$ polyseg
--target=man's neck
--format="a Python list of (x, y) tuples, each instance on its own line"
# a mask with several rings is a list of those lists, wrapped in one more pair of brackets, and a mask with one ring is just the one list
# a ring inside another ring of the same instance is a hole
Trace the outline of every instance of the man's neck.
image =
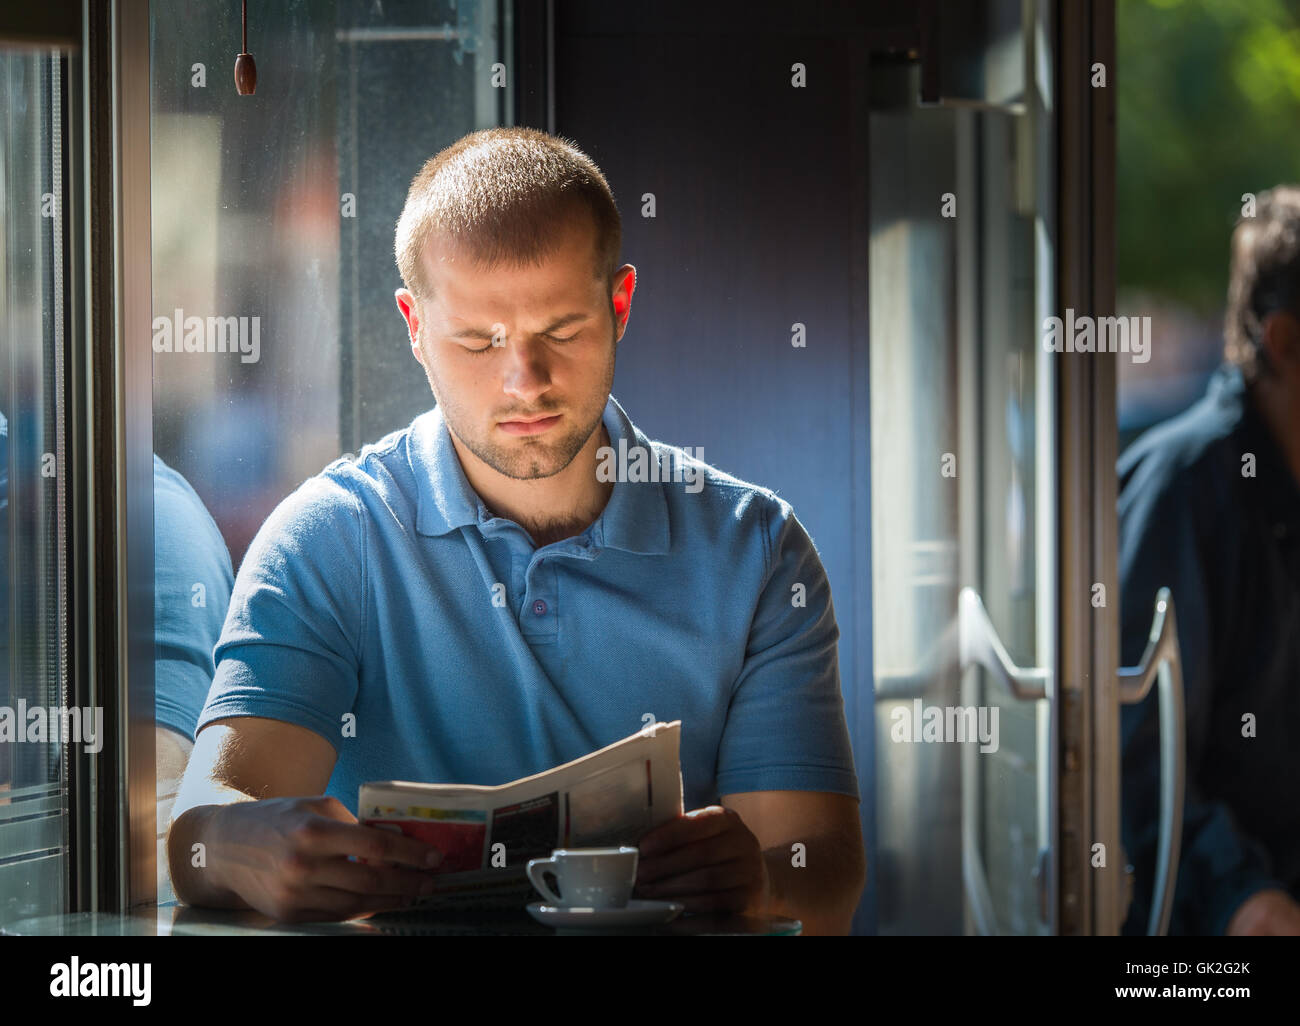
[(550, 477), (525, 480), (508, 478), (461, 451), (458, 442), (456, 447), (468, 481), (492, 514), (512, 520), (525, 529), (539, 548), (581, 533), (599, 517), (612, 494), (613, 482), (599, 482), (596, 476), (597, 450), (611, 443), (603, 421), (582, 449), (564, 470)]
[(1284, 384), (1262, 376), (1249, 387), (1249, 397), (1258, 413), (1264, 421), (1279, 448), (1296, 484), (1300, 488), (1300, 406), (1291, 395)]

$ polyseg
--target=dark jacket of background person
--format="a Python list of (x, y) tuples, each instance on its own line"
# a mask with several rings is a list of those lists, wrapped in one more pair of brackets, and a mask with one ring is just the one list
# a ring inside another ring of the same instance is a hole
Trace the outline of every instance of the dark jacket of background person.
[[(1184, 413), (1141, 436), (1119, 460), (1122, 663), (1131, 666), (1140, 660), (1150, 629), (1155, 594), (1161, 586), (1171, 587), (1178, 623), (1187, 711), (1186, 789), (1181, 859), (1170, 930), (1174, 934), (1222, 934), (1240, 903), (1259, 890), (1280, 887), (1295, 895), (1300, 887), (1300, 748), (1294, 736), (1300, 721), (1300, 493), (1275, 440), (1250, 401), (1239, 370), (1227, 364), (1215, 374), (1205, 397)], [(1134, 900), (1123, 932), (1145, 933), (1154, 879), (1159, 807), (1158, 696), (1154, 687), (1143, 704), (1122, 708), (1122, 840), (1136, 872)], [(1243, 473), (1248, 453), (1254, 456), (1254, 477)], [(1245, 726), (1251, 715), (1255, 737)]]

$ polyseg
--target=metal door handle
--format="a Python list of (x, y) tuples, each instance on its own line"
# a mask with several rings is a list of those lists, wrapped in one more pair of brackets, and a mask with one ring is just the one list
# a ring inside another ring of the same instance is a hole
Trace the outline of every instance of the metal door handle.
[(979, 595), (973, 588), (964, 587), (959, 594), (959, 665), (962, 671), (975, 664), (982, 666), (1000, 680), (1014, 696), (1022, 700), (1046, 699), (1050, 670), (1044, 668), (1022, 668), (1012, 661), (1001, 642)]
[[(958, 597), (957, 637), (959, 670), (963, 673), (972, 665), (979, 665), (1004, 684), (1016, 698), (1027, 701), (1046, 699), (1052, 670), (1038, 667), (1024, 668), (1013, 662), (1002, 643), (977, 591), (970, 587), (964, 587)], [(996, 918), (975, 828), (975, 816), (962, 814), (963, 881), (977, 931), (986, 937), (996, 933)]]
[(1148, 935), (1163, 935), (1168, 931), (1180, 854), (1185, 778), (1185, 718), (1183, 680), (1174, 605), (1169, 588), (1161, 588), (1156, 596), (1154, 616), (1147, 645), (1139, 666), (1118, 669), (1119, 702), (1123, 704), (1135, 704), (1144, 700), (1156, 680), (1159, 684), (1160, 750), (1161, 776), (1159, 842), (1156, 877), (1148, 926)]

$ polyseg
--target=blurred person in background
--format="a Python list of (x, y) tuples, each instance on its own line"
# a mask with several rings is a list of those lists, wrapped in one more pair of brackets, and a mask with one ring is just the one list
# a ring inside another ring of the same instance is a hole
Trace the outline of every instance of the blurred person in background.
[[(1300, 934), (1300, 805), (1294, 792), (1300, 777), (1300, 748), (1293, 740), (1300, 718), (1300, 187), (1286, 185), (1259, 195), (1254, 217), (1242, 217), (1232, 235), (1224, 362), (1199, 403), (1141, 436), (1119, 459), (1122, 663), (1138, 664), (1148, 637), (1156, 591), (1170, 587), (1176, 612), (1186, 699), (1186, 784), (1181, 855), (1170, 928), (1172, 934)], [(1158, 831), (1159, 745), (1158, 698), (1154, 689), (1142, 703), (1122, 708), (1123, 841), (1136, 875), (1125, 934), (1144, 933), (1151, 905)]]

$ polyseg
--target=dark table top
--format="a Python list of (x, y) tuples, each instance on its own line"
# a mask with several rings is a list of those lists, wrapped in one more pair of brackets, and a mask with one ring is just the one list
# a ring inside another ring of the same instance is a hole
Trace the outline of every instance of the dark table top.
[(280, 923), (257, 912), (195, 908), (173, 904), (145, 907), (128, 914), (74, 913), (33, 918), (0, 925), (0, 935), (112, 936), (387, 935), (451, 936), (591, 935), (616, 933), (626, 935), (798, 935), (802, 928), (800, 921), (774, 916), (748, 916), (708, 913), (678, 916), (675, 920), (659, 926), (592, 930), (558, 930), (534, 921), (525, 910), (464, 912), (413, 911), (378, 914), (367, 918), (325, 923)]

